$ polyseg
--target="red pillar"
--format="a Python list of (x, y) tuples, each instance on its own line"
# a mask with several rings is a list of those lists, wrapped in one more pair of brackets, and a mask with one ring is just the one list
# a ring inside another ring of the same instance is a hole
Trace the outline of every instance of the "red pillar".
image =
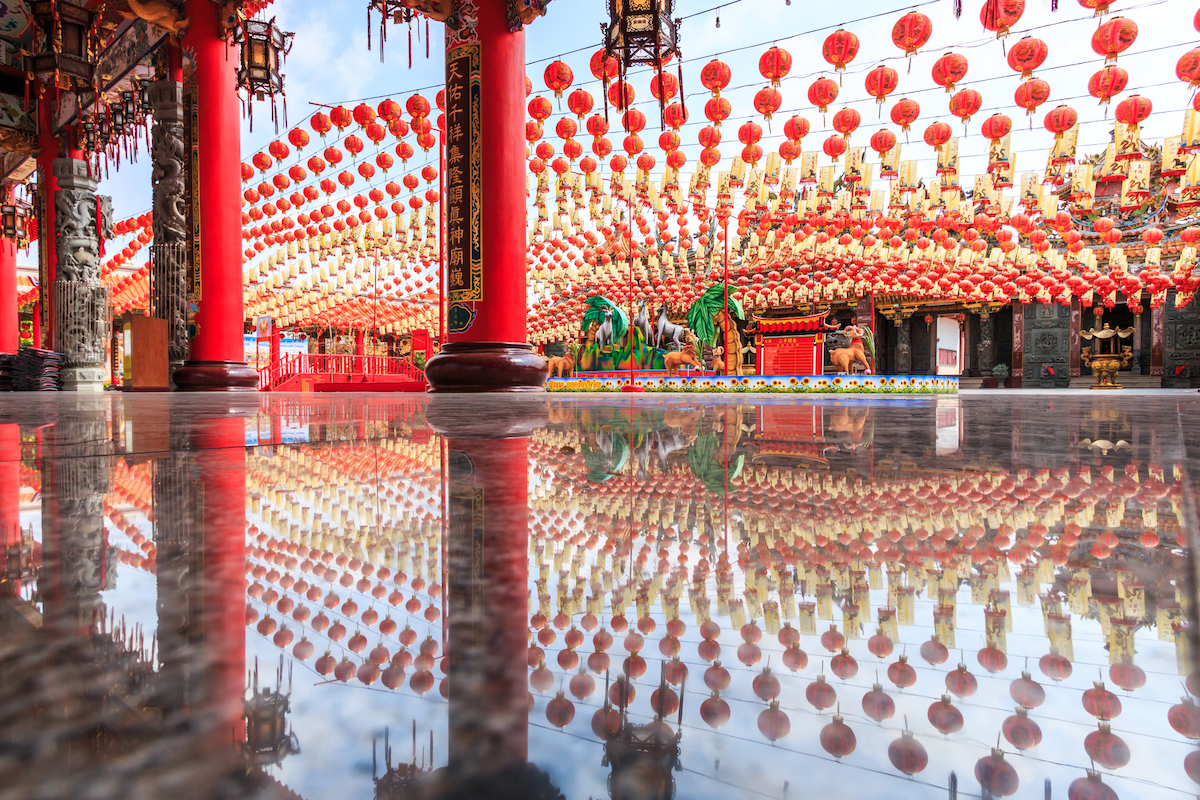
[(354, 353), (356, 357), (361, 357), (365, 355), (365, 333), (361, 328), (355, 332), (355, 349)]
[(16, 243), (6, 237), (0, 237), (0, 353), (16, 353), (19, 346), (17, 295)]
[(245, 639), (245, 520), (246, 486), (245, 463), (245, 419), (241, 416), (202, 420), (194, 437), (194, 444), (202, 452), (198, 458), (203, 495), (202, 537), (204, 601), (205, 707), (213, 719), (209, 753), (220, 752), (229, 747), (231, 733), (239, 741), (242, 737), (242, 699), (246, 684)]
[[(41, 301), (33, 303), (33, 308), (32, 315), (33, 319), (32, 328), (32, 346), (35, 348), (42, 348), (42, 333), (40, 323), (40, 317)], [(42, 290), (41, 287), (39, 287), (39, 296)]]
[[(449, 719), (449, 774), (469, 787), (512, 770), (528, 759), (527, 616), (529, 567), (528, 546), (528, 464), (526, 437), (501, 439), (448, 438), (448, 527), (447, 552)], [(438, 409), (430, 408), (431, 422), (437, 428)]]
[[(21, 447), (19, 426), (15, 424), (0, 425), (0, 553), (6, 552), (7, 548), (19, 544), (21, 540), (20, 519), (20, 467)], [(19, 581), (10, 587), (0, 579), (0, 586), (4, 586), (14, 594), (20, 589)]]
[[(38, 248), (41, 267), (39, 277), (39, 293), (41, 301), (36, 311), (41, 312), (41, 303), (45, 303), (45, 320), (53, 320), (53, 296), (52, 287), (56, 276), (55, 197), (57, 189), (57, 180), (53, 174), (53, 161), (59, 157), (59, 142), (53, 134), (55, 104), (50, 102), (43, 86), (42, 99), (39, 103), (38, 144), (37, 168), (41, 193), (40, 221)], [(52, 330), (49, 326), (42, 332), (42, 317), (39, 312), (34, 315), (35, 346), (40, 347), (43, 340), (47, 349), (54, 349)]]
[[(535, 353), (526, 338), (526, 254), (525, 63), (524, 31), (509, 31), (507, 3), (487, 0), (476, 3), (478, 19), (474, 26), (465, 20), (460, 30), (447, 29), (447, 157), (446, 170), (447, 216), (448, 328), (442, 352), (425, 367), (433, 391), (541, 391), (549, 372), (543, 359)], [(473, 106), (469, 89), (455, 92), (467, 84), (454, 78), (469, 69), (465, 57), (478, 47), (481, 88), (477, 106)], [(481, 195), (473, 196), (470, 189), (471, 147), (479, 147)], [(479, 299), (472, 298), (470, 267), (475, 244), (481, 261), (481, 291)], [(477, 210), (481, 223), (477, 242), (469, 221)], [(463, 202), (455, 203), (456, 189), (465, 189)], [(473, 136), (468, 132), (476, 127), (487, 135)], [(456, 239), (456, 230), (467, 234)]]
[(237, 49), (227, 44), (220, 21), (221, 6), (208, 0), (187, 0), (184, 13), (191, 21), (181, 45), (192, 53), (198, 115), (198, 202), (200, 250), (200, 295), (195, 320), (198, 329), (190, 347), (189, 360), (175, 372), (174, 381), (182, 390), (252, 391), (257, 388), (257, 372), (244, 361), (243, 328), (240, 186), (240, 133), (241, 109), (236, 82)]

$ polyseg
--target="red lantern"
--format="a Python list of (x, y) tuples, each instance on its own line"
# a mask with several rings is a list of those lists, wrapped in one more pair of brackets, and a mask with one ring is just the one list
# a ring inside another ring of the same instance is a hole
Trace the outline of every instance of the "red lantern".
[(914, 11), (906, 14), (897, 21), (893, 27), (891, 37), (894, 44), (903, 51), (905, 55), (912, 55), (929, 40), (932, 32), (932, 23), (929, 17), (924, 14)]
[(1015, 92), (1014, 98), (1017, 105), (1027, 110), (1027, 115), (1033, 116), (1037, 108), (1049, 98), (1050, 88), (1048, 83), (1042, 79), (1032, 78), (1022, 83)]
[(1194, 48), (1180, 57), (1176, 67), (1176, 76), (1187, 84), (1191, 90), (1200, 87), (1200, 48)]
[(1112, 98), (1124, 90), (1128, 82), (1128, 74), (1126, 70), (1115, 65), (1105, 66), (1089, 79), (1088, 88), (1091, 95), (1099, 99), (1101, 105), (1108, 104)]
[(1184, 697), (1180, 703), (1172, 706), (1168, 712), (1168, 721), (1173, 730), (1191, 740), (1200, 739), (1200, 709), (1190, 697)]
[(901, 733), (901, 737), (889, 743), (888, 754), (889, 760), (898, 771), (911, 776), (924, 770), (928, 764), (928, 755), (926, 750), (915, 738), (911, 731), (906, 730)]
[(1006, 115), (997, 112), (985, 120), (981, 128), (981, 133), (990, 140), (995, 141), (1002, 139), (1011, 131), (1011, 119)]
[(907, 98), (902, 98), (891, 108), (890, 117), (894, 124), (900, 125), (903, 132), (907, 132), (919, 116), (920, 111), (920, 107), (917, 101)]
[(798, 115), (794, 115), (784, 123), (784, 135), (789, 139), (797, 141), (801, 140), (810, 131), (810, 126), (807, 119)]
[(1125, 99), (1118, 104), (1116, 111), (1116, 117), (1118, 121), (1124, 124), (1136, 127), (1149, 116), (1152, 110), (1152, 104), (1150, 100), (1139, 95), (1134, 95)]
[(338, 128), (339, 132), (348, 127), (353, 120), (353, 115), (351, 111), (342, 106), (337, 106), (330, 110), (329, 118), (333, 125)]
[(678, 94), (679, 88), (678, 78), (674, 74), (667, 72), (660, 72), (651, 77), (650, 84), (650, 91), (654, 99), (662, 101), (670, 101)]
[(365, 128), (376, 120), (376, 112), (375, 108), (365, 103), (361, 103), (353, 109), (353, 116), (354, 120), (360, 127)]
[[(1085, 777), (1075, 779), (1068, 787), (1067, 796), (1069, 800), (1118, 800), (1118, 795), (1112, 788), (1102, 782), (1100, 774), (1093, 770), (1087, 770)], [(1196, 755), (1200, 753), (1192, 753)]]
[(1085, 710), (1094, 717), (1103, 720), (1109, 720), (1114, 719), (1122, 713), (1122, 706), (1119, 698), (1114, 694), (1106, 689), (1102, 682), (1095, 682), (1092, 688), (1085, 691), (1082, 696), (1081, 701)]
[(599, 49), (590, 57), (589, 66), (591, 72), (596, 79), (605, 83), (619, 75), (619, 63), (615, 56), (607, 55), (603, 49)]
[(630, 133), (639, 133), (645, 129), (647, 121), (645, 114), (634, 108), (632, 108), (622, 114), (622, 125), (625, 130)]
[(952, 693), (960, 698), (972, 696), (977, 691), (978, 685), (977, 679), (967, 669), (965, 665), (960, 663), (954, 671), (947, 674), (945, 678), (946, 688)]
[(560, 60), (555, 60), (545, 68), (543, 77), (546, 87), (554, 92), (555, 98), (561, 98), (563, 93), (571, 86), (574, 77), (571, 68), (565, 63)]
[(323, 138), (332, 128), (331, 118), (323, 112), (316, 112), (310, 120), (310, 127)]
[(720, 96), (715, 96), (707, 101), (705, 105), (705, 115), (708, 120), (712, 122), (719, 128), (722, 122), (729, 117), (731, 110), (731, 106), (729, 100)]
[(720, 698), (719, 693), (715, 691), (701, 704), (700, 711), (702, 719), (714, 729), (719, 729), (730, 719), (730, 710), (727, 702)]
[(985, 2), (981, 8), (980, 17), (981, 23), (985, 29), (996, 33), (998, 39), (1008, 35), (1011, 27), (1019, 21), (1025, 8), (1025, 0), (1000, 0), (996, 2)]
[(535, 120), (542, 122), (548, 118), (553, 112), (553, 108), (548, 99), (539, 95), (530, 100), (527, 107), (529, 115)]
[(943, 122), (933, 122), (925, 130), (923, 138), (927, 144), (935, 148), (935, 151), (940, 152), (942, 147), (951, 138), (952, 130), (948, 124)]
[(1019, 750), (1026, 750), (1038, 745), (1042, 738), (1042, 733), (1037, 723), (1028, 717), (1028, 710), (1023, 707), (1017, 709), (1016, 713), (1006, 718), (1002, 725), (1002, 733), (1007, 741)]
[(779, 109), (782, 103), (782, 96), (778, 89), (773, 86), (760, 89), (756, 94), (753, 102), (755, 109), (769, 121), (774, 113)]
[(1042, 656), (1039, 660), (1039, 668), (1043, 674), (1057, 682), (1063, 680), (1071, 675), (1073, 670), (1071, 662), (1065, 656), (1055, 653), (1050, 653)]
[(845, 139), (835, 134), (829, 136), (825, 141), (823, 145), (823, 151), (836, 163), (841, 155), (845, 152), (847, 144)]
[(944, 695), (929, 706), (927, 716), (931, 724), (940, 732), (944, 734), (954, 733), (962, 729), (964, 722), (962, 714), (952, 703), (949, 695)]
[(932, 69), (932, 79), (938, 85), (944, 87), (947, 92), (953, 91), (955, 85), (964, 78), (968, 70), (968, 62), (965, 56), (955, 53), (949, 52), (938, 58)]
[(700, 79), (702, 84), (717, 97), (721, 96), (720, 92), (727, 87), (731, 79), (731, 70), (726, 63), (718, 59), (713, 59), (701, 70)]
[(789, 73), (792, 65), (792, 57), (788, 51), (773, 45), (759, 59), (759, 70), (763, 77), (771, 82), (772, 87), (780, 86), (781, 79)]
[(840, 28), (825, 39), (822, 49), (822, 54), (825, 60), (834, 67), (837, 72), (841, 73), (857, 54), (860, 46), (859, 38), (855, 34)]
[(571, 112), (575, 114), (580, 121), (590, 112), (594, 104), (593, 96), (587, 91), (581, 88), (577, 88), (568, 95), (568, 107)]
[(295, 128), (289, 131), (288, 138), (289, 142), (299, 151), (309, 143), (310, 139), (307, 132), (300, 128)]
[(828, 684), (824, 674), (819, 674), (816, 681), (808, 686), (806, 690), (806, 698), (810, 704), (819, 710), (824, 710), (833, 706), (836, 701), (836, 692), (833, 687)]
[(856, 737), (852, 730), (846, 725), (840, 715), (835, 715), (832, 722), (823, 727), (819, 737), (822, 748), (831, 755), (839, 759), (851, 754), (856, 749)]
[(767, 708), (760, 713), (758, 720), (758, 727), (763, 736), (772, 741), (777, 741), (787, 736), (790, 731), (790, 721), (786, 713), (779, 709), (779, 701), (772, 701)]
[(1046, 113), (1044, 120), (1044, 125), (1046, 129), (1055, 135), (1056, 140), (1061, 138), (1063, 134), (1075, 126), (1078, 120), (1077, 112), (1069, 106), (1061, 105)]
[(864, 694), (862, 701), (862, 707), (865, 714), (876, 722), (882, 722), (892, 717), (895, 712), (895, 701), (883, 691), (882, 686), (878, 683), (874, 683), (871, 692)]
[(1045, 691), (1042, 686), (1032, 679), (1030, 673), (1022, 672), (1021, 678), (1014, 680), (1010, 685), (1010, 697), (1021, 706), (1027, 708), (1037, 708), (1045, 701)]
[(932, 665), (936, 666), (946, 662), (948, 658), (948, 651), (945, 645), (940, 642), (935, 638), (932, 638), (921, 645), (920, 652), (922, 658)]
[(1048, 47), (1044, 41), (1036, 37), (1026, 36), (1021, 39), (1008, 50), (1007, 61), (1010, 68), (1021, 73), (1021, 79), (1031, 78), (1034, 70), (1043, 64), (1048, 54)]
[(857, 128), (861, 121), (861, 114), (852, 108), (843, 108), (836, 113), (833, 118), (833, 126), (836, 131), (844, 136), (848, 140), (850, 136)]
[(878, 153), (882, 155), (890, 151), (895, 145), (897, 140), (895, 134), (886, 129), (881, 129), (872, 135), (870, 142), (871, 147)]
[(966, 123), (979, 111), (982, 105), (982, 97), (977, 91), (970, 89), (964, 89), (954, 95), (949, 104), (949, 109), (952, 114)]
[(622, 111), (633, 103), (635, 98), (635, 91), (632, 85), (624, 81), (618, 81), (609, 87), (608, 94), (608, 100), (618, 111)]
[(816, 106), (821, 113), (825, 113), (830, 105), (835, 101), (838, 95), (838, 87), (834, 81), (828, 78), (820, 77), (811, 84), (807, 94), (809, 102)]
[(1129, 48), (1136, 39), (1138, 31), (1137, 25), (1130, 19), (1118, 16), (1101, 24), (1092, 36), (1091, 43), (1094, 52), (1105, 57), (1105, 64), (1115, 62), (1119, 54)]
[(869, 71), (865, 79), (867, 93), (876, 98), (877, 105), (882, 105), (888, 95), (896, 90), (898, 83), (898, 77), (895, 70), (881, 64)]
[(411, 118), (422, 118), (427, 117), (430, 112), (431, 108), (429, 101), (420, 94), (414, 94), (407, 99), (406, 104), (406, 109)]
[(1107, 769), (1114, 770), (1125, 766), (1130, 761), (1130, 751), (1128, 746), (1122, 738), (1112, 732), (1110, 725), (1107, 721), (1102, 721), (1098, 723), (1098, 730), (1089, 733), (1085, 738), (1084, 745), (1086, 753), (1097, 764)]
[(1019, 779), (1013, 767), (1005, 761), (1003, 751), (993, 748), (990, 756), (982, 758), (976, 763), (974, 773), (976, 778), (980, 783), (993, 797), (1006, 797), (1015, 793), (1019, 786)]

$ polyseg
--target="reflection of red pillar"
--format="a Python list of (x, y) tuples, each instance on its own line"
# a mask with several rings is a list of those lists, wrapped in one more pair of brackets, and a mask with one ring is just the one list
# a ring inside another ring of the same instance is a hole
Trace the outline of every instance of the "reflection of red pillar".
[[(20, 462), (21, 450), (19, 426), (15, 424), (0, 425), (0, 545), (6, 549), (20, 543)], [(0, 583), (14, 592), (19, 589), (19, 583), (10, 587), (7, 583)]]
[(202, 451), (198, 456), (203, 507), (202, 532), (205, 638), (205, 706), (214, 719), (210, 744), (215, 749), (228, 748), (231, 728), (238, 739), (242, 737), (242, 699), (246, 685), (245, 644), (245, 507), (246, 487), (245, 464), (245, 419), (240, 417), (203, 420), (193, 438), (195, 446)]
[(16, 243), (6, 237), (0, 237), (0, 353), (17, 353), (19, 342), (17, 296)]
[(526, 761), (528, 754), (527, 622), (528, 554), (527, 439), (448, 439), (449, 487), (448, 588), (450, 708), (449, 713), (449, 772), (465, 779), (493, 775)]
[[(485, 196), (468, 202), (478, 202), (481, 221), (482, 300), (470, 304), (477, 314), (467, 330), (448, 331), (440, 356), (430, 360), (426, 369), (433, 391), (540, 391), (549, 373), (544, 362), (526, 341), (526, 185), (524, 125), (525, 121), (525, 52), (523, 31), (509, 31), (508, 4), (493, 0), (477, 3), (478, 22), (457, 31), (447, 30), (447, 65), (461, 52), (457, 42), (467, 40), (463, 47), (471, 47), (476, 36), (480, 53), (481, 102), (480, 125), (481, 181)], [(464, 117), (469, 92), (464, 92), (460, 101), (447, 100), (447, 124), (451, 126)], [(447, 251), (448, 269), (455, 270), (453, 241)], [(446, 166), (450, 177), (459, 166), (449, 160)], [(454, 192), (448, 178), (447, 193)]]
[[(39, 277), (39, 291), (41, 302), (45, 303), (46, 319), (53, 320), (52, 286), (56, 276), (55, 196), (57, 189), (57, 179), (53, 176), (52, 162), (59, 157), (59, 144), (53, 133), (55, 104), (49, 101), (48, 95), (43, 94), (44, 101), (39, 101), (39, 121), (37, 166), (41, 196), (39, 239), (39, 259), (45, 266)], [(35, 314), (34, 324), (36, 340), (42, 340), (43, 335), (41, 331), (42, 317)], [(52, 330), (46, 329), (44, 339), (47, 348), (53, 349), (54, 345)], [(41, 346), (41, 341), (35, 341), (35, 346)]]
[(191, 20), (181, 45), (192, 53), (198, 120), (198, 200), (200, 252), (200, 297), (195, 318), (197, 333), (191, 342), (189, 358), (173, 375), (178, 388), (185, 390), (256, 390), (258, 373), (244, 361), (240, 189), (240, 133), (241, 111), (236, 82), (237, 52), (225, 40), (219, 17), (222, 7), (208, 0), (187, 0), (184, 15)]

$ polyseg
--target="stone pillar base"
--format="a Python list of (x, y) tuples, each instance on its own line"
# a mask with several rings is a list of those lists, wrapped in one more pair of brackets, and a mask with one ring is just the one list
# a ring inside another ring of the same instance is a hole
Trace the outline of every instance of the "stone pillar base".
[(99, 393), (104, 391), (104, 384), (106, 375), (104, 367), (64, 367), (60, 373), (62, 384), (62, 391)]
[(247, 392), (258, 391), (258, 371), (244, 362), (220, 361), (194, 361), (188, 360), (176, 369), (172, 376), (176, 389), (180, 391), (228, 391)]
[(440, 353), (429, 360), (425, 369), (431, 392), (543, 392), (549, 373), (547, 362), (529, 344), (494, 342), (452, 342), (444, 345)]

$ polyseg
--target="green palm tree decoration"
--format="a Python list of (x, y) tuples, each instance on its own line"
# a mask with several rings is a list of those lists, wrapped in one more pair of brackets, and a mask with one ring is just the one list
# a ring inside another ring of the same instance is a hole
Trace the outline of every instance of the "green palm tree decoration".
[(713, 346), (717, 344), (718, 333), (713, 318), (723, 312), (725, 305), (725, 294), (729, 293), (728, 303), (731, 315), (741, 320), (747, 319), (739, 302), (732, 297), (733, 288), (719, 283), (711, 286), (695, 301), (689, 309), (687, 316), (688, 325), (701, 341)]
[(629, 321), (627, 314), (618, 306), (603, 296), (596, 295), (586, 299), (585, 304), (588, 308), (581, 321), (581, 331), (586, 331), (593, 322), (598, 326), (604, 323), (606, 309), (613, 309), (612, 321), (614, 340), (621, 341), (628, 331)]

